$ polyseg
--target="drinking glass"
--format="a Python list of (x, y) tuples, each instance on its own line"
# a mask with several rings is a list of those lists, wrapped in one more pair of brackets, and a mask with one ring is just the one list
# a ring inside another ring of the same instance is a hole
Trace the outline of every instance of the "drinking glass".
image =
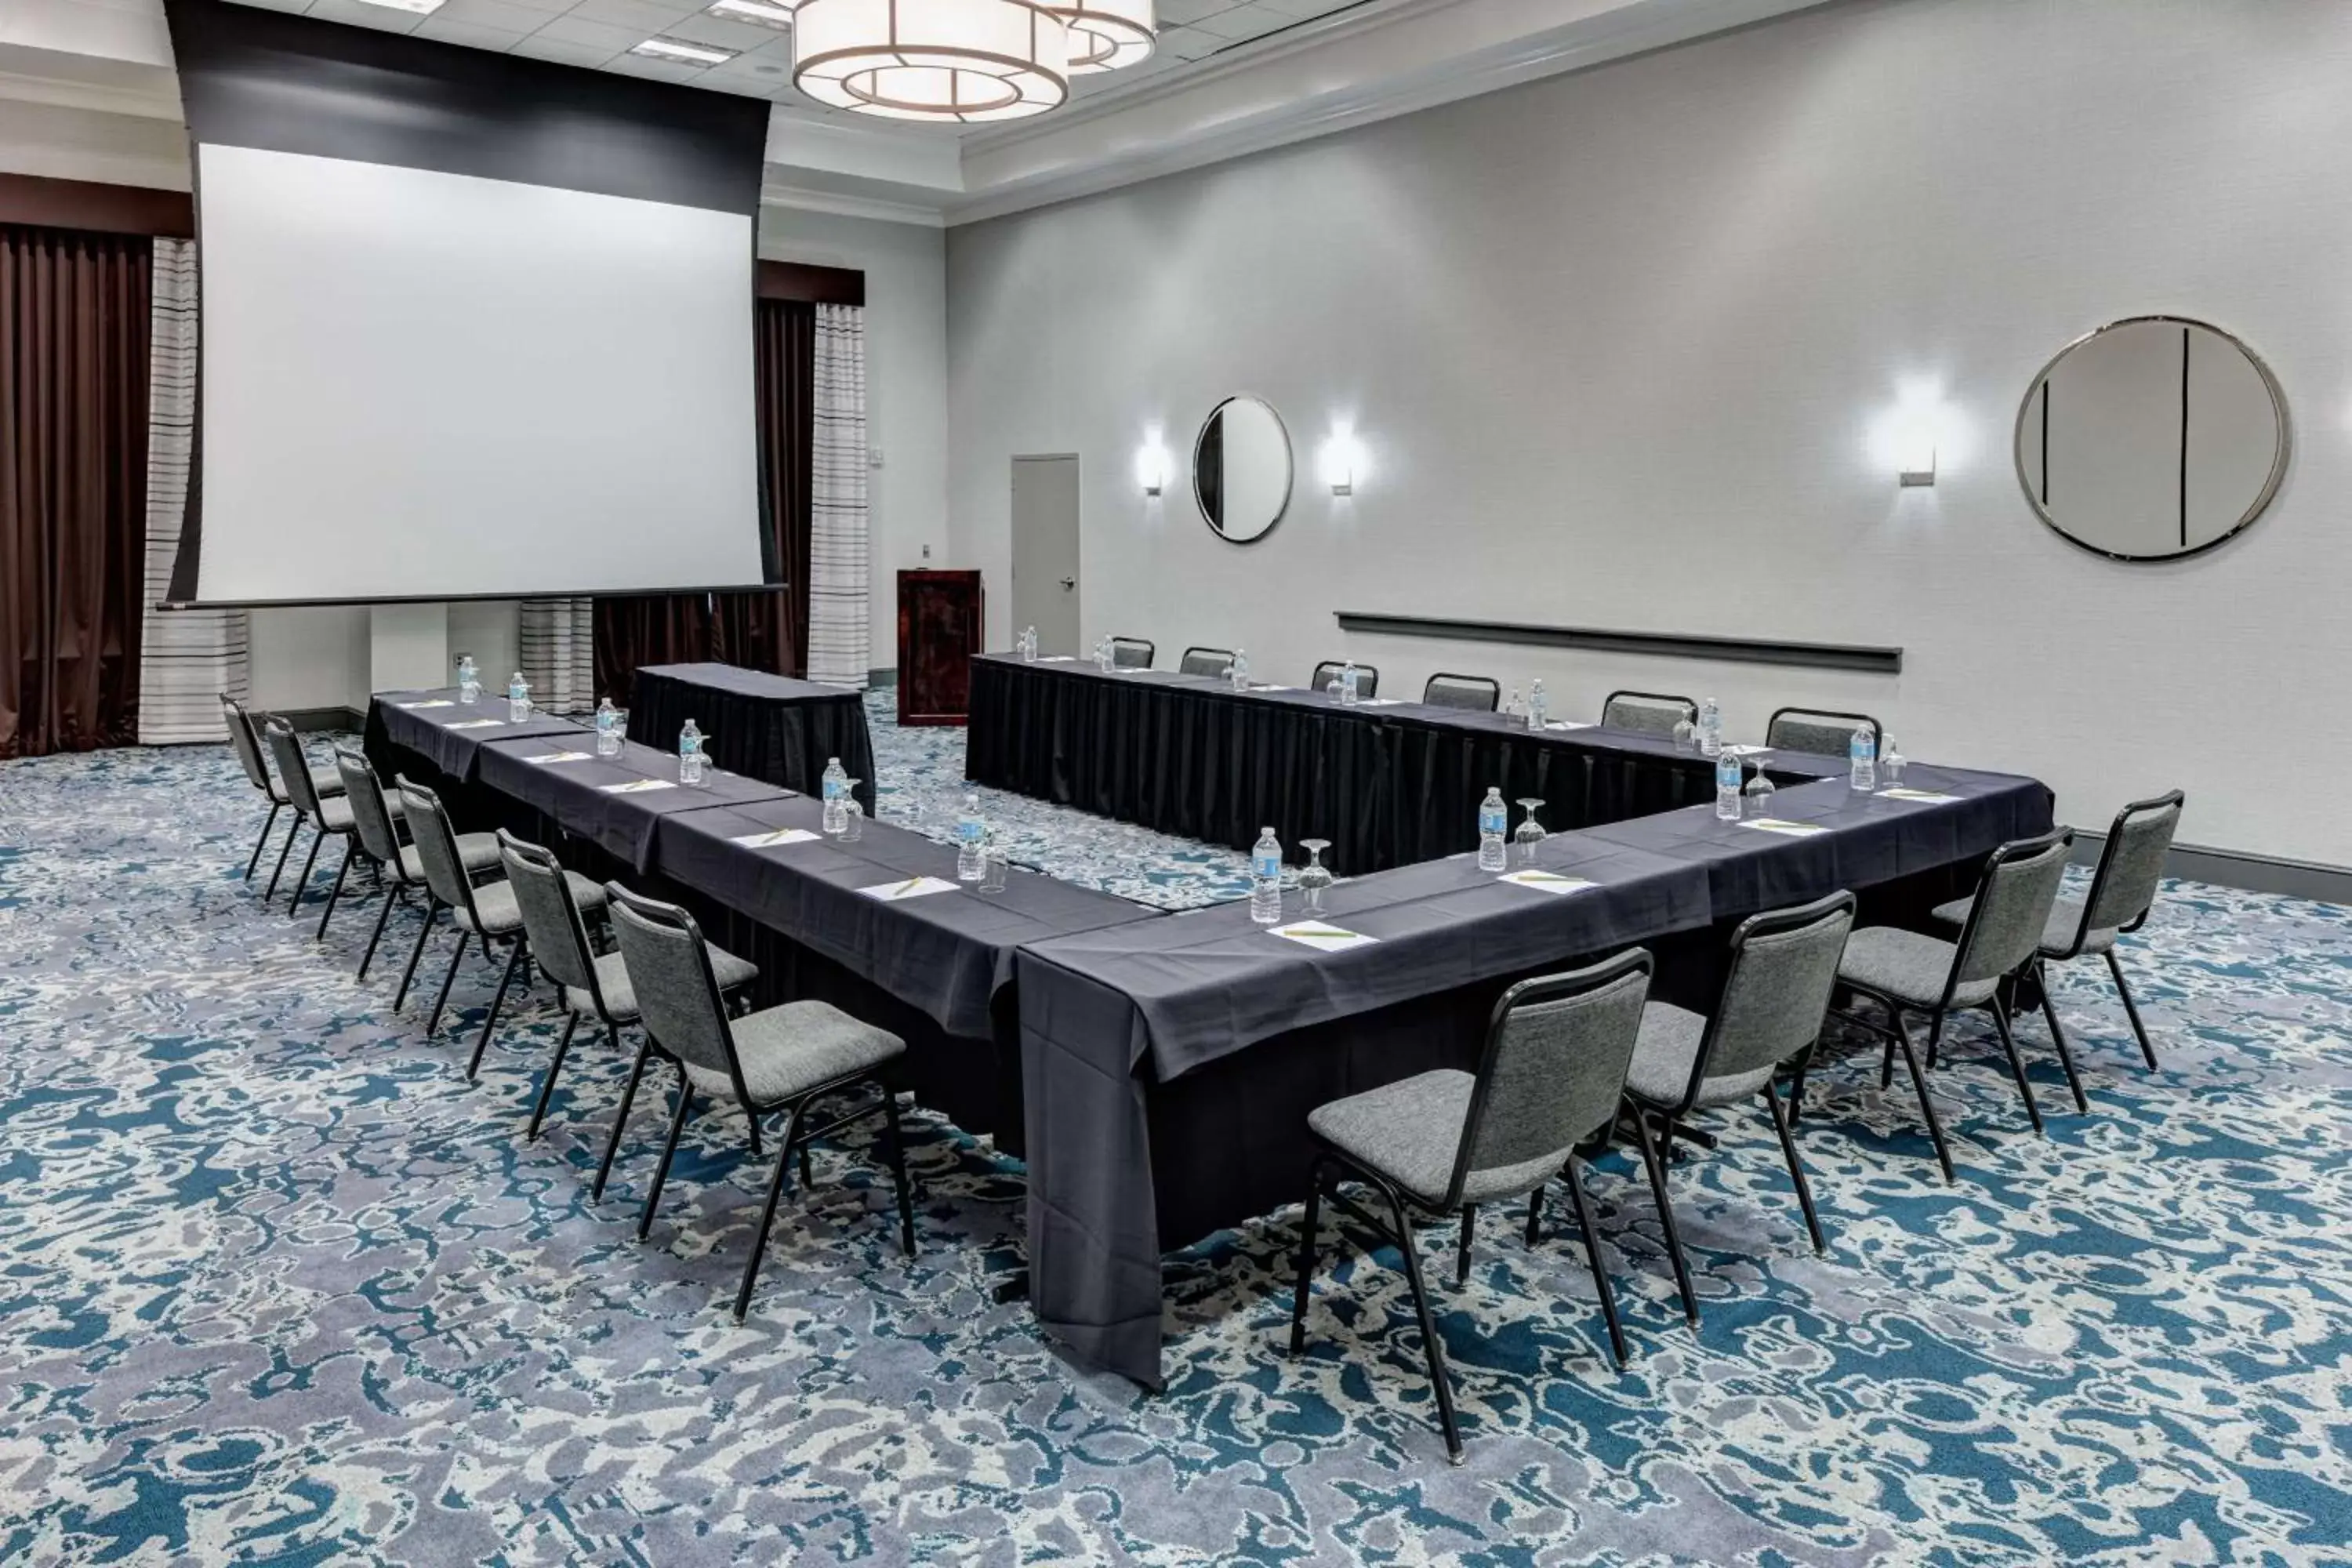
[(1515, 857), (1521, 868), (1532, 865), (1536, 847), (1549, 836), (1538, 819), (1537, 813), (1546, 803), (1541, 797), (1521, 797), (1517, 802), (1525, 814), (1523, 820), (1514, 835)]
[(1882, 786), (1885, 788), (1900, 787), (1903, 774), (1907, 760), (1897, 748), (1894, 738), (1889, 734), (1885, 740), (1877, 763)]
[(984, 894), (1000, 894), (1005, 890), (1008, 864), (1005, 849), (992, 843), (983, 845), (982, 874), (978, 889)]
[[(843, 829), (840, 837), (843, 842), (858, 842), (862, 837), (865, 812), (861, 803), (852, 794), (845, 800)], [(859, 780), (852, 779), (848, 781), (849, 790), (854, 791)]]
[(1297, 885), (1301, 893), (1305, 914), (1318, 915), (1324, 912), (1326, 892), (1336, 879), (1332, 872), (1319, 862), (1320, 853), (1330, 847), (1330, 841), (1316, 838), (1305, 838), (1299, 843), (1309, 854), (1309, 863), (1297, 873)]
[(1754, 776), (1745, 787), (1744, 816), (1752, 820), (1770, 819), (1773, 816), (1777, 789), (1765, 772), (1769, 754), (1769, 750), (1760, 749), (1746, 759), (1755, 767)]
[(1696, 749), (1696, 726), (1689, 720), (1677, 721), (1673, 732), (1673, 744), (1677, 752), (1690, 753)]

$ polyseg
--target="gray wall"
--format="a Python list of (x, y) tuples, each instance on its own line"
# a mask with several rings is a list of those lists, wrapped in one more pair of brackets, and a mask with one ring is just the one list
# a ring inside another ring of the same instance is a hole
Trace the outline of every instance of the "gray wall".
[[(990, 572), (993, 644), (1009, 642), (1008, 458), (1026, 451), (1083, 454), (1086, 637), (1108, 630), (1247, 649), (1270, 679), (1344, 652), (1382, 666), (1385, 689), (1405, 691), (1434, 667), (1546, 678), (1556, 710), (1591, 710), (1618, 684), (1720, 696), (1740, 736), (1785, 700), (1880, 713), (1912, 755), (2032, 773), (2054, 784), (2069, 819), (2101, 826), (2122, 799), (2182, 784), (2192, 799), (2184, 837), (2243, 850), (2352, 864), (2352, 814), (2332, 806), (2329, 780), (2352, 769), (2352, 736), (2333, 713), (2352, 635), (2340, 604), (2352, 560), (2341, 502), (2352, 476), (2352, 320), (2343, 261), (2352, 251), (2352, 5), (2263, 0), (1880, 0), (1846, 5), (1076, 204), (950, 231), (948, 247), (950, 535), (957, 560)], [(2297, 420), (2297, 455), (2272, 513), (2222, 551), (2179, 565), (2127, 568), (2086, 555), (2033, 520), (2009, 462), (2010, 426), (2033, 372), (2062, 345), (2105, 319), (2158, 310), (2204, 317), (2243, 335), (2279, 374)], [(1339, 606), (1906, 646), (1899, 679), (1339, 637), (1329, 616)], [(1224, 545), (1202, 524), (1181, 470), (1198, 419), (1236, 389), (1272, 399), (1301, 447), (1292, 513), (1258, 546)], [(1899, 491), (1888, 426), (1938, 406), (1939, 483)], [(1344, 427), (1365, 450), (1350, 500), (1318, 483), (1316, 447)], [(1147, 501), (1132, 479), (1137, 447), (1156, 437), (1175, 458), (1164, 497)]]

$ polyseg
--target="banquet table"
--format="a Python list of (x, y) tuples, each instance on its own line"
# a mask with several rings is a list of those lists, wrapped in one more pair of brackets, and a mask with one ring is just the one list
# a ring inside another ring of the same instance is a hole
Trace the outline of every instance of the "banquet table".
[(688, 718), (705, 734), (704, 754), (725, 769), (808, 795), (821, 794), (821, 780), (829, 759), (838, 758), (845, 773), (858, 781), (855, 794), (870, 817), (875, 810), (875, 765), (863, 692), (718, 663), (700, 662), (644, 667), (635, 671), (626, 732), (632, 740), (674, 754), (678, 735)]
[(454, 689), (386, 692), (374, 697), (366, 717), (362, 742), (367, 752), (381, 762), (387, 747), (396, 747), (422, 760), (445, 779), (469, 785), (477, 778), (479, 754), (486, 744), (529, 738), (579, 736), (584, 732), (576, 721), (539, 711), (520, 721), (509, 720), (507, 700), (485, 695), (474, 703), (464, 703)]
[[(1087, 662), (986, 653), (972, 659), (966, 776), (975, 782), (1190, 837), (1246, 849), (1269, 825), (1290, 850), (1309, 837), (1330, 842), (1324, 864), (1347, 876), (1410, 865), (1474, 847), (1476, 804), (1492, 785), (1509, 802), (1539, 797), (1541, 823), (1555, 833), (1713, 800), (1713, 763), (1659, 736), (1558, 719), (1540, 732), (1503, 716), (1390, 699), (1343, 706), (1326, 693), (1273, 685), (1236, 692), (1225, 679), (1151, 669), (1100, 670)], [(1783, 785), (1844, 774), (1844, 759), (1773, 752), (1766, 770)]]
[(1748, 914), (1847, 889), (1874, 896), (1947, 897), (1999, 843), (2047, 829), (2052, 797), (2037, 781), (2015, 776), (1921, 766), (1907, 783), (1931, 800), (1860, 795), (1832, 780), (1781, 790), (1775, 827), (1717, 820), (1706, 805), (1549, 837), (1535, 849), (1535, 868), (1592, 884), (1553, 893), (1504, 880), (1462, 855), (1340, 883), (1329, 893), (1326, 923), (1378, 941), (1333, 952), (1304, 946), (1252, 923), (1243, 904), (1034, 943), (1017, 955), (1024, 1099), (1028, 1122), (1031, 1291), (1042, 1324), (1083, 1358), (1154, 1387), (1160, 1382), (1162, 1254), (1304, 1195), (1308, 1151), (1304, 1118), (1317, 1104), (1435, 1067), (1472, 1068), (1493, 1003), (1510, 982), (1640, 943), (1660, 955), (1659, 994), (1702, 1008), (1727, 926)]

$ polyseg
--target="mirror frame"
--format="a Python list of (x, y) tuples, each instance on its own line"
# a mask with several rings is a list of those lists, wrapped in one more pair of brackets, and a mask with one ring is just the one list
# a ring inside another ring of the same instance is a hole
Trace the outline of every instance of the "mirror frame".
[[(2201, 319), (2158, 312), (2116, 319), (2078, 336), (2053, 355), (2031, 378), (2012, 430), (2011, 466), (2031, 508), (2042, 523), (2071, 544), (2100, 558), (2133, 564), (2151, 564), (2185, 560), (2210, 552), (2230, 542), (2256, 521), (2267, 509), (2283, 483), (2293, 447), (2292, 424), (2283, 388), (2265, 361), (2236, 334)], [(2056, 521), (2033, 490), (2022, 459), (2022, 446), (2035, 399), (2058, 364), (2073, 353), (2109, 331), (2150, 322), (2200, 329), (2229, 342), (2252, 364), (2271, 399), (2278, 431), (2273, 461), (2258, 494), (2232, 526), (2205, 543), (2159, 555), (2128, 554), (2105, 549), (2075, 535)]]
[[(1263, 541), (1286, 518), (1297, 489), (1297, 450), (1282, 416), (1271, 400), (1244, 390), (1222, 397), (1204, 417), (1196, 434), (1190, 464), (1190, 480), (1197, 509), (1213, 533), (1222, 541), (1243, 548)], [(1255, 403), (1271, 416), (1283, 437), (1287, 479), (1281, 505), (1263, 530), (1244, 539), (1229, 535), (1217, 521), (1211, 518), (1200, 485), (1201, 448), (1211, 425), (1231, 405), (1244, 400)]]

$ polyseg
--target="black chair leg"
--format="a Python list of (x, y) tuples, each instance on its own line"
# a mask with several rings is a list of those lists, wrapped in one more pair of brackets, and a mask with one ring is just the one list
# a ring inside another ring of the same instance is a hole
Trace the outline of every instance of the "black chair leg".
[(1526, 1244), (1531, 1247), (1538, 1244), (1541, 1233), (1541, 1220), (1544, 1186), (1540, 1184), (1528, 1194), (1528, 1212), (1525, 1235)]
[(1788, 1121), (1792, 1128), (1800, 1121), (1806, 1079), (1811, 1064), (1814, 1047), (1809, 1045), (1796, 1058), (1786, 1110)]
[(437, 910), (429, 894), (425, 905), (423, 920), (395, 995), (394, 1008), (396, 1012), (403, 1004), (433, 928)]
[(1296, 1263), (1296, 1278), (1289, 1351), (1294, 1357), (1304, 1351), (1306, 1316), (1316, 1255), (1322, 1194), (1327, 1166), (1319, 1155), (1310, 1168), (1309, 1190), (1301, 1224)]
[(2130, 1025), (2149, 1069), (2154, 1071), (2158, 1066), (2158, 1059), (2115, 951), (2111, 947), (2104, 956), (2120, 996), (2124, 1003)]
[(733, 1309), (733, 1320), (740, 1324), (744, 1321), (774, 1218), (798, 1134), (803, 1104), (797, 1102), (788, 1109), (784, 1140), (779, 1152)]
[(1637, 1106), (1632, 1117), (1661, 1221), (1662, 1230), (1688, 1324), (1695, 1331), (1700, 1324), (1695, 1289), (1679, 1237), (1668, 1191), (1666, 1165), (1653, 1140), (1646, 1116)]
[(1792, 1133), (1793, 1116), (1785, 1114), (1780, 1100), (1768, 1081), (1761, 1090), (1780, 1140), (1814, 1249), (1819, 1254), (1827, 1252), (1827, 1243)]
[(1622, 1371), (1627, 1363), (1628, 1352), (1608, 1273), (1575, 1158), (1571, 1155), (1563, 1166), (1562, 1177), (1575, 1210), (1617, 1366)]
[(2034, 974), (2041, 1007), (2077, 1107), (2078, 1113), (2087, 1114), (2089, 1109), (2087, 1100), (2071, 1049), (2069, 1041), (2054, 1010), (2045, 963), (2037, 958), (2034, 964)]
[(886, 1152), (893, 1174), (900, 1222), (900, 1238), (904, 1254), (910, 1258), (916, 1254), (910, 1182), (907, 1165), (904, 1137), (898, 1118), (896, 1094), (887, 1084), (882, 1085)]
[(638, 1241), (646, 1240), (683, 1128), (691, 1114), (693, 1093), (690, 1082), (682, 1066), (679, 1069), (677, 1092), (668, 1133), (638, 1221), (636, 1235)]
[(1938, 1065), (1940, 1042), (1947, 1024), (1947, 1015), (1940, 1011), (1931, 1015), (1929, 1033), (1925, 1054), (1925, 1065), (1927, 1071), (1935, 1071)]
[(364, 983), (369, 967), (387, 926), (390, 915), (397, 905), (403, 901), (400, 889), (394, 888), (385, 892), (378, 919), (355, 974), (355, 983)]
[(1384, 1183), (1379, 1184), (1393, 1216), (1402, 1265), (1410, 1286), (1424, 1344), (1427, 1364), (1435, 1392), (1449, 1461), (1456, 1465), (1463, 1463), (1463, 1452), (1442, 1345), (1429, 1305), (1410, 1220), (1401, 1197)]
[(467, 1067), (467, 1075), (468, 1081), (473, 1081), (490, 1039), (505, 997), (522, 962), (527, 947), (525, 940), (519, 934), (512, 939), (513, 946)]
[(579, 1014), (569, 1014), (554, 1051), (542, 1077), (541, 1084), (527, 1130), (526, 1142), (534, 1141), (539, 1137), (545, 1114), (550, 1105), (557, 1079), (580, 1019)]
[(300, 901), (308, 889), (313, 869), (327, 831), (322, 823), (317, 827), (301, 872), (292, 889), (289, 899), (289, 921), (297, 916)]
[[(1927, 1079), (1899, 1013), (1895, 1017), (1890, 1045), (1899, 1047), (1917, 1093), (1934, 1149), (1946, 1183), (1949, 1184), (1956, 1181), (1956, 1175), (1940, 1122), (1928, 1092)], [(1939, 1015), (1936, 1023), (1940, 1026), (1941, 1018)]]
[(314, 937), (315, 941), (323, 941), (327, 927), (337, 904), (355, 852), (355, 842), (352, 837), (345, 837), (345, 850)]
[(1465, 1205), (1460, 1215), (1456, 1266), (1456, 1289), (1465, 1287), (1469, 1276), (1477, 1209), (1475, 1205)]
[[(633, 1063), (615, 1112), (612, 1130), (592, 1186), (592, 1201), (601, 1201), (644, 1069), (651, 1053), (651, 1043), (649, 1036), (643, 1043)], [(620, 1046), (617, 1027), (607, 1025), (608, 1038), (616, 1051)]]
[(429, 1018), (425, 1034), (428, 1040), (437, 1032), (438, 1020), (444, 1010), (454, 982), (455, 973), (467, 954), (469, 944), (467, 935), (461, 930), (459, 942), (455, 948)]
[(2006, 1007), (1996, 994), (1990, 1006), (2003, 1048), (2037, 1136), (2046, 1136), (2043, 1121), (2021, 1058), (2018, 1051), (2009, 1025)]
[(280, 805), (274, 803), (254, 847), (244, 879), (249, 882), (255, 874), (259, 858), (283, 808)]
[(299, 838), (303, 818), (297, 811), (274, 868), (272, 877), (265, 889), (264, 900), (266, 905), (273, 898), (294, 842)]

